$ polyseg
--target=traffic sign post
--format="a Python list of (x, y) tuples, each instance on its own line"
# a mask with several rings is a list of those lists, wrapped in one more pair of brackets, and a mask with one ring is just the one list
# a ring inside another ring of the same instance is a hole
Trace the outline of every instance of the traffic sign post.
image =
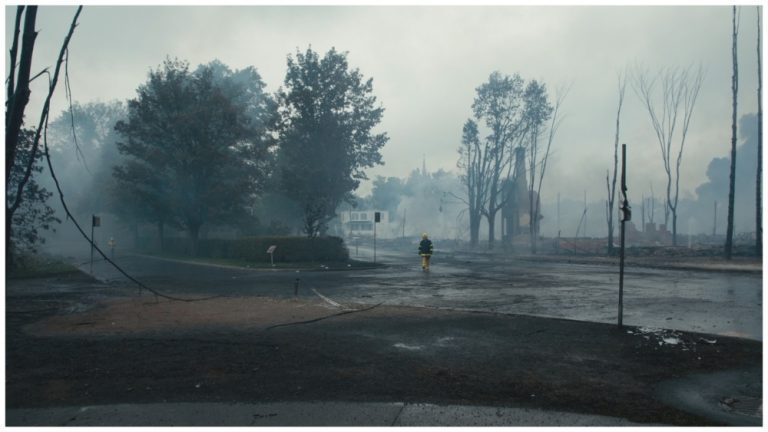
[(273, 254), (277, 246), (276, 245), (272, 245), (267, 249), (266, 253), (270, 254), (271, 264), (272, 267), (276, 266), (274, 264)]
[(90, 263), (90, 274), (93, 275), (93, 261), (94, 249), (95, 239), (94, 235), (95, 231), (94, 228), (100, 226), (100, 217), (92, 214), (92, 221), (91, 240)]

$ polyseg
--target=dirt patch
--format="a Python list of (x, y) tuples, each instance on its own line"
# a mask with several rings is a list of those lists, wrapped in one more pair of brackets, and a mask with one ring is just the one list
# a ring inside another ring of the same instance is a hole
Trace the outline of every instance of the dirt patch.
[[(614, 416), (640, 422), (690, 425), (721, 424), (665, 404), (657, 398), (656, 385), (694, 373), (705, 373), (757, 367), (762, 363), (762, 342), (661, 329), (638, 328), (528, 316), (389, 306), (332, 305), (317, 297), (282, 299), (263, 297), (224, 297), (191, 303), (122, 296), (118, 290), (81, 281), (13, 284), (6, 292), (6, 404), (8, 408), (56, 407), (122, 403), (325, 401), (396, 402), (526, 407)], [(303, 325), (271, 326), (309, 321)]]
[(34, 336), (64, 336), (109, 335), (132, 335), (145, 333), (186, 331), (214, 327), (235, 327), (241, 329), (263, 329), (271, 326), (294, 322), (312, 320), (347, 311), (355, 310), (359, 306), (333, 306), (321, 300), (291, 299), (280, 299), (261, 297), (225, 297), (193, 302), (185, 302), (162, 299), (132, 298), (113, 299), (105, 301), (96, 307), (86, 311), (64, 315), (56, 315), (25, 326), (24, 330)]

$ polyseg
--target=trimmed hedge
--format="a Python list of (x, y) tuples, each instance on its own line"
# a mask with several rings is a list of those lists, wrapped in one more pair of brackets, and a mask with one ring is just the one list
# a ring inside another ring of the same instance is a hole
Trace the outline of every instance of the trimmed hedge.
[[(198, 244), (198, 250), (197, 257), (210, 258), (239, 259), (252, 262), (270, 262), (270, 255), (265, 252), (272, 244), (277, 246), (274, 252), (274, 262), (346, 262), (349, 258), (349, 253), (342, 239), (337, 237), (321, 237), (312, 239), (305, 237), (245, 237), (233, 240), (221, 239), (199, 239)], [(189, 238), (166, 238), (164, 252), (179, 255), (192, 256), (192, 244)]]

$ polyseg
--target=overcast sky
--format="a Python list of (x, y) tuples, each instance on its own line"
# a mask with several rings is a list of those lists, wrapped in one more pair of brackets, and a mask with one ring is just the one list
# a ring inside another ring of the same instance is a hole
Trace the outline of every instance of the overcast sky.
[[(182, 6), (147, 7), (85, 6), (71, 44), (69, 72), (74, 100), (82, 103), (132, 98), (149, 71), (169, 56), (189, 61), (193, 67), (217, 58), (234, 69), (255, 66), (271, 92), (283, 83), (287, 55), (311, 46), (322, 54), (332, 47), (349, 52), (349, 63), (374, 81), (374, 93), (386, 109), (380, 128), (391, 136), (382, 152), (385, 165), (368, 171), (369, 177), (379, 175), (404, 177), (420, 165), (425, 154), (428, 169), (455, 170), (463, 122), (470, 116), (475, 89), (494, 71), (545, 81), (552, 93), (559, 85), (572, 85), (562, 110), (566, 116), (553, 144), (553, 155), (542, 198), (551, 202), (558, 192), (581, 200), (586, 189), (590, 200), (605, 197), (605, 173), (611, 164), (617, 99), (617, 72), (637, 62), (654, 71), (661, 68), (702, 64), (706, 75), (690, 128), (682, 169), (681, 196), (693, 196), (695, 187), (706, 180), (706, 168), (711, 158), (728, 155), (730, 143), (731, 93), (731, 8), (722, 6), (561, 6), (531, 7), (509, 6), (232, 6), (228, 7)], [(652, 181), (658, 197), (665, 184), (659, 149), (646, 114), (633, 90), (628, 85), (620, 139), (629, 146), (629, 193), (647, 191)], [(756, 6), (742, 7), (739, 46), (739, 116), (756, 110)], [(43, 6), (38, 13), (39, 38), (35, 50), (35, 71), (52, 65), (75, 10), (74, 6)], [(15, 7), (6, 6), (6, 54), (11, 36)], [(52, 109), (56, 116), (65, 108), (62, 86)], [(40, 105), (41, 90), (35, 90), (31, 109)], [(358, 192), (365, 194), (371, 189), (367, 183)]]

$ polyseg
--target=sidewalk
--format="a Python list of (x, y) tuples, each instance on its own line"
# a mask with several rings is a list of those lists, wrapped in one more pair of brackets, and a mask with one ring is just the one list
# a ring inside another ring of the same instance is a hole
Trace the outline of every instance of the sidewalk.
[(392, 403), (302, 402), (279, 402), (254, 404), (195, 403), (130, 404), (38, 409), (9, 409), (6, 413), (6, 426), (248, 426), (420, 426), (658, 426), (631, 422), (621, 418), (522, 408), (499, 408), (495, 407)]

